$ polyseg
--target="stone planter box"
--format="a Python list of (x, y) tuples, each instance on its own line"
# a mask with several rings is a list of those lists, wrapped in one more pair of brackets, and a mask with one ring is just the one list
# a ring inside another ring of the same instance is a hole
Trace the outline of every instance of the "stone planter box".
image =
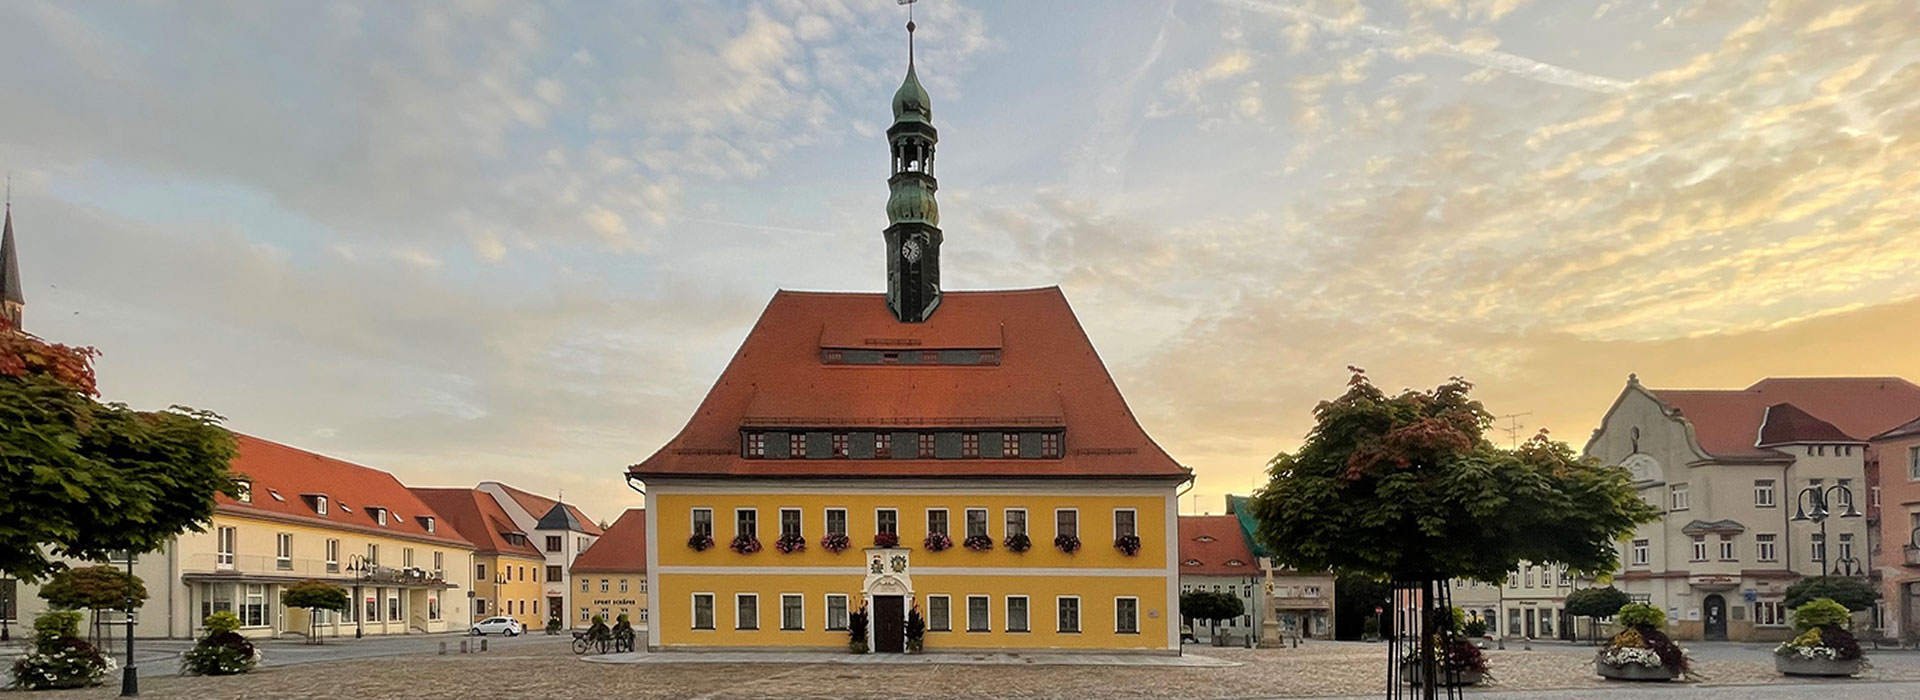
[(1598, 675), (1611, 680), (1640, 681), (1670, 681), (1675, 679), (1677, 675), (1664, 666), (1650, 667), (1637, 664), (1629, 664), (1621, 666), (1614, 666), (1603, 663), (1595, 662), (1595, 670)]
[[(1483, 679), (1479, 671), (1464, 670), (1456, 675), (1440, 672), (1442, 687), (1455, 686), (1475, 686), (1480, 684)], [(1416, 664), (1403, 664), (1401, 676), (1408, 685), (1424, 685), (1424, 675), (1422, 667)]]
[(1860, 670), (1860, 659), (1845, 660), (1807, 659), (1797, 655), (1787, 656), (1775, 655), (1776, 667), (1781, 674), (1792, 676), (1844, 677), (1856, 675)]

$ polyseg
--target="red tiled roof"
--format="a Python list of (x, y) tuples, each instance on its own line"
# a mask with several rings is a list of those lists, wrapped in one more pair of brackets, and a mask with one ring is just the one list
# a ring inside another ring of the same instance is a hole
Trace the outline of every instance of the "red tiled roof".
[(574, 573), (614, 573), (646, 571), (646, 514), (644, 508), (633, 508), (625, 511), (594, 544), (576, 558), (570, 570)]
[(504, 534), (515, 533), (525, 536), (491, 495), (476, 489), (458, 488), (411, 488), (414, 495), (442, 516), (443, 522), (475, 545), (478, 554), (511, 554), (544, 559), (544, 554), (524, 538), (518, 545), (508, 541)]
[(1212, 516), (1179, 516), (1179, 573), (1185, 575), (1244, 576), (1257, 574), (1256, 562), (1242, 532), (1238, 518), (1232, 515)]
[[(1092, 476), (1185, 477), (1188, 473), (1151, 440), (1137, 422), (1059, 289), (1052, 287), (1032, 290), (947, 292), (938, 311), (922, 324), (900, 323), (887, 311), (882, 293), (777, 292), (692, 418), (677, 436), (630, 471), (639, 476), (987, 476), (1032, 477)], [(928, 429), (953, 426), (1065, 428), (1064, 455), (1059, 459), (831, 460), (742, 458), (739, 431), (745, 426)], [(999, 365), (824, 364), (820, 352), (828, 348), (916, 351), (943, 349), (1001, 349)]]
[[(233, 473), (250, 481), (251, 503), (243, 503), (223, 495), (217, 496), (217, 508), (222, 512), (315, 524), (469, 547), (474, 546), (450, 528), (428, 533), (418, 516), (433, 516), (441, 524), (448, 520), (425, 504), (389, 473), (247, 435), (233, 432), (239, 451), (231, 465)], [(304, 496), (311, 494), (328, 496), (328, 514), (320, 516)], [(387, 508), (387, 526), (378, 525), (369, 507)]]
[[(537, 521), (554, 508), (560, 502), (527, 492), (499, 482), (492, 482), (499, 486), (525, 510)], [(582, 511), (572, 504), (566, 504), (567, 510), (572, 513), (586, 534), (601, 535), (603, 531), (596, 522), (588, 518)]]
[(1713, 456), (1725, 458), (1758, 458), (1779, 457), (1781, 453), (1756, 446), (1769, 406), (1787, 403), (1848, 436), (1872, 436), (1887, 430), (1920, 413), (1920, 387), (1898, 377), (1834, 378), (1768, 378), (1742, 390), (1690, 390), (1648, 389), (1653, 395), (1680, 413), (1693, 424), (1700, 446)]

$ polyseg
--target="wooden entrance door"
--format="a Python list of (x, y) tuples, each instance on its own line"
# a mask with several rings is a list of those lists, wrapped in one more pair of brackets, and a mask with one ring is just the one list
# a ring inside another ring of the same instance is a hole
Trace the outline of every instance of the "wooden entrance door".
[(1726, 603), (1724, 597), (1719, 594), (1710, 594), (1703, 599), (1703, 636), (1705, 640), (1720, 641), (1725, 641), (1727, 637)]
[(873, 650), (883, 654), (898, 654), (907, 651), (907, 613), (905, 599), (895, 595), (884, 595), (873, 598)]

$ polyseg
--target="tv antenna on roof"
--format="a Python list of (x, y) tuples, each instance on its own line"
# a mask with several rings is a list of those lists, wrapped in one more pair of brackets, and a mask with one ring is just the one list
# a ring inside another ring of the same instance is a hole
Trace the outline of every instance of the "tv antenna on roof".
[(1495, 425), (1494, 429), (1505, 432), (1509, 435), (1511, 447), (1517, 448), (1517, 437), (1521, 430), (1526, 426), (1515, 420), (1519, 417), (1530, 416), (1532, 412), (1522, 412), (1497, 416), (1495, 420), (1505, 420), (1509, 424), (1505, 426)]

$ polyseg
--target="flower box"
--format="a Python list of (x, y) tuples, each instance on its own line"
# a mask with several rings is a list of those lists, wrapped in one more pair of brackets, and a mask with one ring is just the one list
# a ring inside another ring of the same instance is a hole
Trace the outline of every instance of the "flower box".
[(1799, 655), (1775, 655), (1776, 668), (1780, 673), (1791, 676), (1842, 677), (1857, 675), (1860, 671), (1861, 659), (1840, 660), (1803, 657)]
[(1679, 675), (1664, 666), (1650, 666), (1639, 664), (1630, 664), (1614, 665), (1596, 661), (1595, 672), (1602, 677), (1613, 680), (1638, 681), (1672, 681)]

